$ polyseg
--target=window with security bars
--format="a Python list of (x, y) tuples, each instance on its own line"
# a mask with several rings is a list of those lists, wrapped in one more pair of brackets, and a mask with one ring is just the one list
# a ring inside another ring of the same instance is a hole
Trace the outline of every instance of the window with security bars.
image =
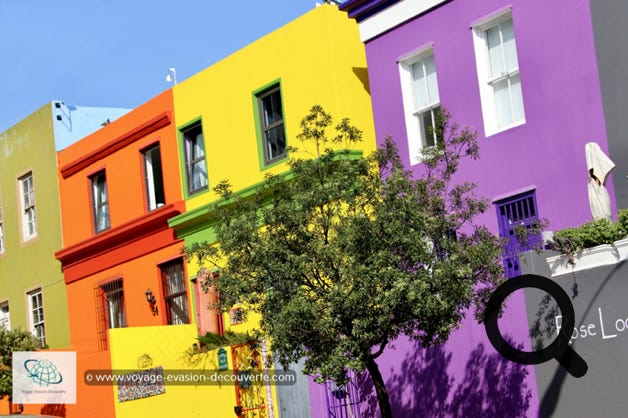
[(515, 277), (521, 274), (519, 254), (526, 251), (533, 249), (541, 242), (542, 238), (540, 233), (533, 233), (533, 230), (539, 226), (539, 219), (536, 199), (534, 191), (530, 191), (502, 200), (495, 202), (497, 213), (500, 236), (504, 241), (504, 249), (503, 260), (505, 269), (508, 277)]
[(167, 324), (172, 325), (189, 324), (189, 314), (186, 283), (184, 276), (184, 268), (182, 259), (178, 259), (159, 266), (161, 272), (163, 292), (166, 309)]
[(37, 289), (28, 293), (28, 306), (30, 317), (31, 333), (39, 340), (41, 347), (46, 347), (46, 335), (44, 319), (44, 311), (42, 289)]
[(362, 418), (360, 393), (363, 391), (364, 380), (360, 375), (350, 372), (348, 376), (348, 381), (343, 385), (339, 385), (332, 381), (325, 381), (325, 397), (327, 408), (327, 418)]
[(33, 176), (31, 172), (20, 178), (19, 183), (21, 200), (22, 218), (22, 224), (23, 240), (27, 241), (37, 236), (37, 227), (35, 205), (35, 200)]
[(117, 279), (100, 285), (95, 289), (96, 295), (96, 302), (98, 313), (98, 328), (99, 342), (101, 351), (108, 349), (107, 330), (113, 328), (121, 328), (127, 326), (126, 311), (124, 299), (123, 284), (122, 279)]

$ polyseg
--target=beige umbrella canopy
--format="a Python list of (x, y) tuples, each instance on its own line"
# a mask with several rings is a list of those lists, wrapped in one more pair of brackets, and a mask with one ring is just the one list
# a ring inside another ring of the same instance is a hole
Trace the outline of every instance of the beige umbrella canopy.
[(591, 212), (594, 219), (611, 218), (611, 203), (609, 194), (604, 184), (608, 175), (615, 165), (606, 154), (602, 151), (597, 143), (590, 142), (585, 145), (585, 152), (588, 174), (589, 172), (588, 185), (588, 193)]

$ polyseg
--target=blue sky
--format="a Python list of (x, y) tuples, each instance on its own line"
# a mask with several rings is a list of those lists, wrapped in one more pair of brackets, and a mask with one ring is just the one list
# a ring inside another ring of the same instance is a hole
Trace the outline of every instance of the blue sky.
[(179, 82), (200, 71), (246, 45), (314, 8), (316, 0), (239, 0), (233, 1), (187, 0), (170, 1), (160, 0), (0, 0), (0, 132), (4, 131), (51, 100), (60, 100), (69, 105), (134, 108), (171, 86), (165, 79), (169, 67), (175, 67)]

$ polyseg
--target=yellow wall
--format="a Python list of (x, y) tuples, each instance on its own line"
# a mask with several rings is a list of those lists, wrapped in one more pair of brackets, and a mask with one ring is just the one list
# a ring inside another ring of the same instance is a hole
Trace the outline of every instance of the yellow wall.
[(296, 137), (300, 130), (299, 123), (314, 104), (319, 104), (338, 121), (346, 116), (365, 133), (362, 147), (366, 155), (375, 148), (375, 142), (370, 99), (366, 77), (366, 60), (363, 46), (359, 39), (357, 24), (334, 6), (323, 5), (249, 45), (174, 87), (175, 119), (179, 128), (201, 117), (207, 160), (209, 191), (193, 195), (186, 203), (188, 211), (213, 201), (218, 197), (212, 189), (220, 180), (228, 179), (236, 191), (261, 181), (266, 172), (280, 173), (288, 170), (285, 162), (266, 170), (260, 170), (254, 109), (254, 92), (276, 81), (280, 81), (286, 137), (289, 146), (300, 146)]
[[(177, 326), (165, 326), (122, 328), (110, 330), (112, 361), (112, 369), (138, 369), (138, 359), (144, 355), (150, 356), (153, 367), (161, 366), (167, 370), (217, 369), (216, 351), (190, 357), (184, 355), (196, 341), (197, 333), (195, 325), (179, 325)], [(233, 407), (236, 403), (234, 387), (231, 383), (221, 386), (186, 386), (166, 385), (164, 394), (130, 401), (118, 402), (117, 390), (114, 386), (116, 418), (158, 417), (162, 418), (199, 417), (234, 417)], [(230, 353), (227, 346), (229, 369), (232, 370)], [(194, 361), (193, 366), (189, 361)]]

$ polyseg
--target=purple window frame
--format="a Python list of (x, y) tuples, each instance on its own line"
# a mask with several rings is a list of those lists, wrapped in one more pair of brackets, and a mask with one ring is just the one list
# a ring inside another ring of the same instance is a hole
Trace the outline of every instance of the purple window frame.
[(515, 229), (518, 225), (522, 225), (528, 229), (537, 226), (540, 219), (538, 215), (538, 211), (535, 190), (531, 190), (494, 202), (496, 209), (500, 237), (505, 240), (503, 257), (502, 257), (507, 277), (512, 278), (521, 275), (519, 253), (533, 249), (542, 239), (540, 233), (528, 236), (525, 244), (516, 238)]

